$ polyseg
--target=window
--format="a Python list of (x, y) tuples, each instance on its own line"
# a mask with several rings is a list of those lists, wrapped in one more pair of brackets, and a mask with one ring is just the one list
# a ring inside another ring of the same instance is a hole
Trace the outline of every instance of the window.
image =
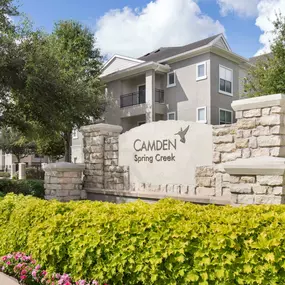
[(196, 117), (197, 122), (202, 123), (207, 123), (207, 118), (206, 107), (199, 107), (201, 108), (197, 108), (197, 119)]
[(219, 70), (219, 92), (227, 95), (231, 95), (232, 97), (233, 79), (233, 70), (220, 65)]
[(196, 66), (196, 79), (197, 81), (202, 80), (207, 78), (207, 67), (206, 62), (201, 62), (203, 63), (198, 63)]
[(167, 74), (167, 87), (171, 87), (176, 86), (176, 76), (174, 71)]
[(171, 112), (167, 113), (167, 120), (176, 120), (176, 113), (174, 112)]
[(78, 133), (77, 129), (74, 129), (72, 132), (72, 137), (73, 139), (77, 139), (78, 137)]
[(233, 115), (232, 111), (223, 109), (219, 109), (219, 121), (220, 125), (225, 124), (231, 124), (233, 120)]

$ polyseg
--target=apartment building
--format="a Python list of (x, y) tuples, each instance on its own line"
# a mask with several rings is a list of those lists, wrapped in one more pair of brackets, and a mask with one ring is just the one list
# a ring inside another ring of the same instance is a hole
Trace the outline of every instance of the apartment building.
[[(243, 89), (242, 83), (250, 63), (247, 59), (233, 52), (223, 34), (219, 34), (184, 46), (176, 47), (162, 47), (137, 58), (118, 55), (114, 55), (103, 67), (101, 78), (106, 84), (106, 92), (110, 101), (104, 117), (105, 123), (121, 125), (124, 132), (142, 124), (162, 120), (183, 120), (215, 125), (231, 123), (235, 120), (231, 106), (232, 101), (239, 99)], [(72, 157), (73, 161), (81, 162), (82, 139), (81, 134), (73, 135)]]

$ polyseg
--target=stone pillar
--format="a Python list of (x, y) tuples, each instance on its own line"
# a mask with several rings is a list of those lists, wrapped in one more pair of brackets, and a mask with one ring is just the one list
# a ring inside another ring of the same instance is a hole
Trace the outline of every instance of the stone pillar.
[(89, 190), (129, 190), (129, 172), (128, 167), (119, 166), (118, 160), (119, 146), (119, 136), (122, 131), (122, 127), (113, 125), (103, 124), (96, 124), (82, 127), (80, 131), (83, 133), (85, 166), (84, 175), (85, 175), (84, 184), (84, 189), (88, 191)]
[(19, 180), (25, 180), (26, 178), (26, 164), (24, 163), (19, 163)]
[(146, 84), (146, 121), (147, 123), (154, 122), (155, 120), (155, 72), (154, 70), (150, 70), (146, 72), (146, 80), (145, 78)]
[(58, 163), (47, 164), (42, 168), (45, 172), (45, 199), (49, 200), (52, 199), (56, 199), (60, 201), (67, 201), (85, 199), (87, 194), (82, 189), (82, 173), (84, 169), (84, 164), (76, 164), (64, 162), (60, 162)]
[(231, 200), (233, 204), (283, 204), (285, 200), (285, 158), (269, 157), (258, 157), (254, 158), (242, 159), (224, 164), (225, 171), (230, 175), (230, 180)]
[(16, 173), (16, 164), (13, 163), (11, 166), (11, 180), (13, 177)]

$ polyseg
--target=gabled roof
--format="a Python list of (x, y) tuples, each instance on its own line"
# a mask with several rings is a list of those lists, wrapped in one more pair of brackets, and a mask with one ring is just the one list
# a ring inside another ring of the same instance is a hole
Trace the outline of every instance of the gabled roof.
[(105, 63), (104, 64), (102, 67), (102, 69), (104, 69), (112, 63), (116, 58), (120, 58), (125, 60), (132, 61), (137, 63), (141, 63), (145, 62), (143, 61), (142, 60), (130, 57), (118, 55), (115, 55), (112, 57)]
[(230, 49), (227, 43), (222, 34), (220, 34), (195, 42), (194, 42), (184, 46), (174, 47), (162, 47), (145, 55), (141, 57), (139, 57), (139, 60), (148, 61), (160, 62), (168, 58), (187, 52), (206, 46), (220, 39), (221, 38), (224, 40), (225, 44), (228, 48), (230, 51)]
[(252, 64), (254, 64), (258, 62), (259, 61), (264, 61), (273, 56), (273, 54), (271, 53), (266, 53), (268, 54), (263, 54), (259, 56), (254, 56), (256, 57), (249, 58), (249, 62)]

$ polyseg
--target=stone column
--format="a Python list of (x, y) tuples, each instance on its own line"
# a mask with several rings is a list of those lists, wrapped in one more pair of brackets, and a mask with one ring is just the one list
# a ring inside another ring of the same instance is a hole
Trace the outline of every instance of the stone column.
[(129, 190), (129, 172), (128, 167), (119, 166), (118, 158), (119, 160), (119, 136), (122, 131), (122, 127), (120, 126), (104, 124), (96, 124), (82, 127), (80, 131), (83, 133), (85, 166), (84, 175), (85, 175), (84, 184), (84, 189), (88, 191), (89, 190)]
[(16, 164), (13, 163), (11, 166), (11, 180), (13, 177), (16, 173)]
[(19, 163), (19, 180), (25, 180), (26, 178), (26, 164), (24, 163)]
[(145, 80), (146, 84), (146, 121), (147, 123), (154, 122), (155, 120), (155, 72), (154, 70), (150, 70), (146, 72), (146, 76)]
[(52, 199), (56, 199), (60, 201), (67, 201), (85, 199), (87, 194), (82, 189), (82, 173), (84, 169), (84, 164), (76, 164), (64, 162), (60, 162), (58, 163), (47, 164), (42, 168), (45, 172), (45, 199), (49, 200)]

